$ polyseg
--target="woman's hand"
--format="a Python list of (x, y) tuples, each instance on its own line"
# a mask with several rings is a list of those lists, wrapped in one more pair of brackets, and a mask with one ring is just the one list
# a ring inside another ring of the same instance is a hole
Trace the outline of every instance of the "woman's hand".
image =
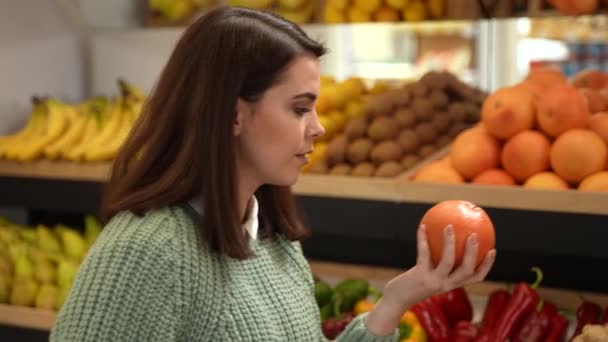
[(366, 318), (366, 326), (373, 334), (381, 336), (393, 333), (396, 328), (403, 313), (411, 306), (433, 295), (470, 284), (483, 281), (494, 264), (496, 254), (496, 250), (489, 251), (479, 267), (475, 267), (478, 251), (478, 243), (476, 233), (469, 236), (467, 240), (462, 263), (455, 269), (455, 239), (453, 226), (449, 225), (444, 231), (444, 248), (441, 261), (435, 268), (431, 260), (425, 227), (421, 226), (418, 230), (417, 237), (418, 252), (416, 266), (389, 281), (384, 289), (384, 296), (377, 304), (375, 308)]

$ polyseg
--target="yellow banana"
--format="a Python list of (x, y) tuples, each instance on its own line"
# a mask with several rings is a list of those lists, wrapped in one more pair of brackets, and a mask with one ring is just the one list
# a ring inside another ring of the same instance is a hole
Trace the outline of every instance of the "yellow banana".
[(87, 144), (94, 138), (99, 131), (101, 126), (100, 121), (96, 114), (86, 114), (85, 125), (82, 136), (80, 141), (75, 141), (73, 144), (64, 146), (60, 152), (61, 157), (68, 160), (74, 161), (78, 161), (83, 154)]
[(31, 161), (41, 156), (43, 152), (44, 147), (56, 141), (63, 134), (69, 125), (69, 117), (62, 109), (62, 105), (55, 101), (50, 101), (45, 101), (45, 106), (47, 110), (47, 119), (42, 134), (37, 138), (31, 141), (22, 148), (17, 154), (17, 160), (22, 161)]
[(103, 136), (110, 135), (115, 128), (113, 126), (118, 117), (117, 113), (120, 114), (120, 105), (121, 99), (115, 101), (107, 107), (103, 113), (96, 112), (101, 108), (90, 108), (89, 115), (90, 118), (80, 143), (68, 150), (64, 151), (63, 155), (66, 159), (74, 161), (83, 160), (85, 151), (89, 149), (91, 145), (100, 144)]
[(110, 160), (114, 158), (128, 136), (132, 127), (133, 117), (131, 111), (125, 110), (121, 114), (119, 127), (115, 135), (111, 137), (111, 140), (103, 144), (92, 145), (85, 153), (84, 156), (85, 160), (90, 161), (97, 161)]
[(58, 158), (61, 151), (65, 149), (67, 145), (68, 146), (72, 145), (81, 140), (84, 135), (87, 121), (87, 116), (83, 114), (77, 116), (71, 124), (65, 134), (64, 134), (58, 139), (53, 143), (49, 145), (44, 148), (44, 155), (48, 158), (53, 160)]
[(0, 136), (0, 159), (4, 156), (11, 147), (17, 145), (27, 139), (37, 130), (38, 124), (40, 120), (40, 115), (37, 115), (41, 108), (34, 106), (32, 111), (29, 116), (26, 124), (23, 129), (11, 135), (4, 136)]
[(29, 134), (22, 136), (20, 139), (13, 141), (11, 145), (6, 148), (5, 155), (8, 160), (9, 159), (17, 160), (19, 155), (24, 148), (34, 141), (35, 141), (45, 134), (48, 117), (47, 111), (41, 103), (36, 103), (35, 106), (36, 108), (34, 113), (33, 126)]

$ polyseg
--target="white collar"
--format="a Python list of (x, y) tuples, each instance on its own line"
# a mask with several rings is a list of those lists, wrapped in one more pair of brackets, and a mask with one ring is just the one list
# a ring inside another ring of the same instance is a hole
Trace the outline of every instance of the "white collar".
[[(249, 235), (253, 240), (257, 239), (258, 230), (259, 226), (258, 217), (258, 212), (259, 210), (257, 198), (253, 195), (249, 203), (250, 208), (248, 218), (243, 224), (243, 228), (247, 231)], [(200, 202), (197, 197), (189, 202), (190, 205), (202, 216), (202, 209), (199, 204)]]

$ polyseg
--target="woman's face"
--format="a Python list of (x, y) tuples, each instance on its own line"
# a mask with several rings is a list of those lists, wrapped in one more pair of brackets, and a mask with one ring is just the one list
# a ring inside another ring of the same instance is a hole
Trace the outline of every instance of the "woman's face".
[(237, 116), (234, 130), (237, 141), (237, 163), (239, 177), (254, 186), (269, 184), (286, 186), (296, 182), (301, 167), (308, 162), (306, 155), (313, 151), (313, 140), (324, 133), (324, 128), (320, 125), (315, 108), (315, 101), (319, 93), (320, 85), (319, 60), (313, 56), (305, 55), (296, 58), (287, 68), (278, 83), (269, 88), (257, 102), (251, 103), (239, 99), (237, 106)]

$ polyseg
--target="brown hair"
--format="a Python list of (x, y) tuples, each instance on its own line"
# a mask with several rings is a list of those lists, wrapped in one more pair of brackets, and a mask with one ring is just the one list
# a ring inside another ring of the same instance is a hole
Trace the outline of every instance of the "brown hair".
[[(200, 196), (203, 213), (200, 223), (201, 238), (212, 250), (234, 258), (243, 259), (251, 255), (238, 213), (235, 142), (233, 130), (237, 98), (252, 102), (259, 99), (268, 88), (275, 84), (290, 62), (299, 55), (310, 54), (320, 57), (325, 53), (325, 48), (310, 38), (296, 25), (270, 13), (235, 7), (221, 7), (200, 18), (188, 28), (178, 42), (153, 92), (144, 107), (142, 115), (114, 162), (111, 177), (105, 189), (101, 214), (107, 221), (121, 211), (128, 210), (140, 215), (148, 210), (179, 203)], [(308, 232), (299, 221), (290, 187), (264, 185), (255, 192), (259, 202), (260, 238), (267, 238), (278, 232), (290, 240), (300, 240), (308, 236)]]

